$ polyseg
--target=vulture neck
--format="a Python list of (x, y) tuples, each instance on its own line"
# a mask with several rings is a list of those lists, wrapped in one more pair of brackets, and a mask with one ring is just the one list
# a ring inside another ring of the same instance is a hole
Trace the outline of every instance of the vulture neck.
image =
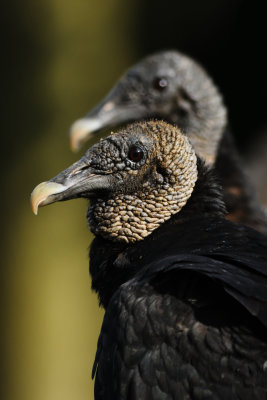
[(177, 237), (177, 248), (179, 251), (179, 239), (186, 231), (191, 230), (194, 236), (194, 226), (199, 226), (199, 223), (204, 220), (223, 218), (225, 211), (225, 207), (222, 198), (221, 190), (213, 174), (213, 171), (206, 167), (202, 161), (198, 158), (198, 179), (191, 197), (181, 211), (171, 217), (172, 218), (164, 223), (149, 236), (143, 240), (132, 244), (125, 244), (111, 241), (100, 236), (96, 236), (92, 243), (90, 251), (90, 271), (92, 278), (92, 289), (97, 292), (99, 299), (99, 303), (106, 308), (114, 292), (124, 283), (133, 277), (145, 265), (142, 261), (142, 255), (147, 253), (149, 248), (153, 254), (153, 248), (157, 248), (162, 241), (167, 243)]
[[(185, 77), (185, 90), (181, 91), (180, 100), (178, 94), (178, 108), (177, 113), (171, 115), (170, 122), (178, 125), (188, 136), (197, 154), (210, 165), (214, 165), (216, 158), (219, 144), (225, 130), (227, 121), (227, 112), (222, 99), (221, 95), (211, 79), (204, 75), (202, 80), (200, 75), (200, 79), (196, 82), (188, 77), (188, 83)], [(185, 109), (184, 116), (179, 115), (179, 111)], [(186, 103), (191, 104), (186, 106)]]
[[(202, 67), (191, 59), (183, 54), (175, 53), (173, 59), (176, 81), (174, 86), (176, 87), (176, 93), (171, 106), (164, 105), (161, 112), (163, 117), (173, 124), (177, 124), (188, 136), (197, 154), (210, 165), (214, 165), (220, 141), (223, 135), (227, 122), (227, 111), (221, 94), (213, 81)], [(169, 57), (173, 58), (170, 52)]]

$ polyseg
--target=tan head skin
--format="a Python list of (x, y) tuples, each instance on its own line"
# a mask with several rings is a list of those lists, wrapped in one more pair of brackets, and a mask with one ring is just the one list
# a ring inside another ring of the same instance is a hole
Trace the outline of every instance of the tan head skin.
[[(33, 209), (37, 208), (35, 203), (40, 206), (60, 200), (65, 200), (78, 197), (85, 197), (90, 199), (90, 205), (88, 209), (88, 222), (92, 232), (114, 241), (133, 243), (146, 237), (174, 214), (178, 213), (190, 197), (197, 179), (197, 163), (196, 156), (187, 138), (182, 134), (178, 128), (161, 121), (153, 121), (133, 124), (101, 141), (88, 150), (83, 158), (48, 182), (38, 185), (32, 194), (32, 201)], [(49, 190), (45, 195), (45, 184)], [(52, 189), (56, 185), (56, 194)], [(40, 200), (39, 190), (43, 194)]]
[(140, 169), (123, 171), (122, 175), (125, 185), (130, 185), (131, 180), (138, 176), (139, 185), (137, 189), (128, 194), (124, 193), (117, 193), (109, 199), (97, 199), (92, 202), (88, 210), (88, 220), (92, 232), (113, 240), (128, 242), (140, 241), (173, 215), (180, 211), (186, 203), (192, 192), (197, 178), (196, 157), (188, 140), (175, 128), (162, 122), (151, 122), (149, 123), (137, 123), (114, 135), (114, 139), (119, 134), (126, 142), (129, 135), (134, 134), (138, 143), (151, 143), (151, 149), (145, 163)]

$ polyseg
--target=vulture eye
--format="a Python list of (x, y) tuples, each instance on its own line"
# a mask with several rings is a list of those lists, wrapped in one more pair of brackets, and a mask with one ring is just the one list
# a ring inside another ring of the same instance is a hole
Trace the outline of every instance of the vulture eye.
[(153, 82), (153, 88), (158, 91), (162, 91), (165, 90), (168, 85), (168, 83), (167, 79), (162, 77), (157, 77), (159, 78), (155, 78)]
[(137, 146), (131, 146), (129, 150), (128, 157), (131, 161), (135, 162), (139, 162), (143, 158), (144, 154), (143, 149)]

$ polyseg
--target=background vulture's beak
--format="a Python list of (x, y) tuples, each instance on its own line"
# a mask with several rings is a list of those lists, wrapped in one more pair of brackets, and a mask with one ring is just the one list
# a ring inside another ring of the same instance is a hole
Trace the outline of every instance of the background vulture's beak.
[(92, 133), (97, 132), (101, 129), (103, 129), (105, 124), (101, 116), (93, 116), (88, 115), (88, 116), (78, 120), (73, 123), (70, 129), (70, 146), (72, 151), (77, 152), (81, 147), (83, 143), (90, 139)]
[(122, 96), (124, 91), (125, 90), (118, 85), (109, 93), (103, 101), (89, 112), (85, 117), (74, 122), (71, 127), (69, 135), (70, 137), (70, 146), (73, 151), (78, 151), (85, 142), (91, 138), (92, 134), (104, 129), (113, 128), (125, 123), (136, 121), (148, 116), (148, 111), (146, 105), (139, 103), (125, 102)]

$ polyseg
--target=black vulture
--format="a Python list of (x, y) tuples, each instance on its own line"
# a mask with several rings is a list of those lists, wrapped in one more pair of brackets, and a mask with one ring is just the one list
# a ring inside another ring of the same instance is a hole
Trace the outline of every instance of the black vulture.
[(163, 119), (171, 123), (177, 124), (189, 137), (198, 155), (210, 164), (214, 164), (224, 189), (224, 196), (228, 214), (227, 218), (233, 221), (241, 222), (267, 234), (267, 216), (257, 200), (255, 194), (255, 190), (251, 187), (234, 144), (227, 121), (227, 111), (220, 93), (210, 77), (200, 65), (190, 58), (176, 51), (163, 51), (147, 57), (135, 65), (126, 72), (107, 96), (86, 117), (75, 122), (71, 129), (70, 136), (72, 148), (77, 149), (92, 133), (101, 129), (113, 127), (128, 122), (151, 118)]
[(37, 214), (38, 207), (59, 201), (83, 197), (90, 200), (87, 216), (90, 229), (95, 235), (90, 251), (90, 269), (93, 287), (106, 311), (99, 339), (93, 372), (95, 376), (95, 400), (152, 400), (201, 400), (205, 399), (236, 400), (267, 400), (267, 237), (253, 229), (224, 219), (225, 207), (220, 187), (212, 169), (196, 155), (186, 136), (177, 128), (161, 121), (147, 121), (133, 124), (92, 146), (80, 160), (52, 179), (37, 186), (32, 193), (32, 209)]

